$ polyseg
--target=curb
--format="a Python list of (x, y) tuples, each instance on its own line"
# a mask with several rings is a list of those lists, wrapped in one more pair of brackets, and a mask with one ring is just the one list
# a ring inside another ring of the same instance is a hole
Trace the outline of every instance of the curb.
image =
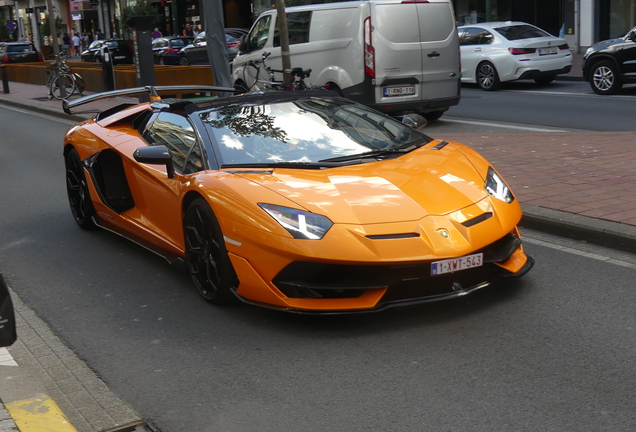
[(32, 112), (36, 112), (64, 119), (69, 120), (80, 122), (91, 117), (89, 116), (70, 115), (65, 113), (60, 109), (50, 107), (12, 99), (5, 99), (0, 97), (0, 105), (2, 105), (21, 108)]
[(16, 316), (18, 340), (5, 350), (8, 354), (0, 368), (0, 427), (0, 431), (41, 432), (146, 432), (151, 431), (140, 417), (108, 388), (104, 382), (55, 335), (44, 321), (22, 302), (17, 294), (9, 288), (13, 302)]
[(630, 253), (636, 253), (636, 226), (614, 222), (546, 208), (528, 204), (521, 204), (523, 215), (520, 225), (525, 228), (569, 238), (575, 240), (582, 241)]

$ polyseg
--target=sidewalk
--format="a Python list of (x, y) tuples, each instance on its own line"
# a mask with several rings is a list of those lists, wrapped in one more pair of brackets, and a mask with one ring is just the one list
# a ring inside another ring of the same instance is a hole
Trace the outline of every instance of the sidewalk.
[[(521, 226), (636, 253), (636, 165), (636, 132), (591, 132), (587, 133), (545, 132), (541, 133), (508, 133), (474, 134), (447, 133), (437, 138), (464, 143), (474, 148), (490, 160), (509, 183), (524, 211)], [(0, 399), (9, 409), (9, 416), (0, 402), (0, 432), (12, 430), (18, 422), (19, 432), (122, 432), (150, 430), (135, 413), (113, 394), (93, 372), (54, 336), (47, 326), (14, 296), (19, 322), (19, 341), (7, 350), (0, 349)], [(45, 86), (10, 82), (10, 94), (0, 93), (0, 104), (79, 121), (89, 115), (69, 116), (63, 113), (60, 101), (48, 101)], [(100, 110), (125, 102), (136, 102), (135, 97), (96, 102)], [(580, 79), (580, 61), (574, 67), (568, 79)], [(37, 422), (44, 410), (48, 428), (42, 428)]]

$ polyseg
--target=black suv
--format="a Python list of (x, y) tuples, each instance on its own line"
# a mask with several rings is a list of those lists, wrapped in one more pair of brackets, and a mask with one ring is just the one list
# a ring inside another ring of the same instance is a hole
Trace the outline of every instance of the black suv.
[(636, 83), (636, 27), (622, 37), (603, 41), (595, 44), (588, 49), (583, 58), (582, 66), (584, 80), (589, 82), (592, 89), (598, 94), (604, 95), (617, 93), (622, 87), (624, 83)]

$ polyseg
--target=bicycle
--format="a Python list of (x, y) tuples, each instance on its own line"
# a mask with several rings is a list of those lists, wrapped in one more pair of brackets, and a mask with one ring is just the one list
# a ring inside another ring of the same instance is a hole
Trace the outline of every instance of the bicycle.
[[(249, 61), (243, 71), (243, 80), (245, 83), (252, 82), (247, 91), (252, 91), (256, 85), (257, 90), (263, 90), (257, 87), (258, 83), (262, 84), (265, 90), (291, 91), (296, 90), (307, 90), (311, 88), (310, 84), (305, 83), (304, 79), (309, 77), (311, 73), (312, 69), (303, 69), (298, 67), (282, 70), (274, 69), (266, 65), (266, 59), (272, 54), (269, 52), (263, 52), (261, 61), (253, 60)], [(291, 83), (287, 84), (282, 80), (276, 80), (276, 74), (284, 74), (287, 73), (291, 75)], [(260, 79), (261, 73), (261, 67), (269, 74), (269, 80)]]
[(66, 64), (65, 57), (62, 51), (56, 58), (55, 62), (52, 62), (47, 70), (47, 75), (45, 83), (47, 87), (49, 99), (65, 99), (70, 97), (77, 91), (81, 98), (85, 89), (85, 84), (83, 78)]

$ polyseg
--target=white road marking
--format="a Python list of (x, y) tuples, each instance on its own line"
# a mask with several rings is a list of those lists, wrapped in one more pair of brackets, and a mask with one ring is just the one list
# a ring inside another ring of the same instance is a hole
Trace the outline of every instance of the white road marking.
[(441, 121), (447, 122), (467, 124), (500, 128), (505, 128), (509, 129), (522, 130), (532, 132), (560, 133), (567, 133), (568, 131), (564, 130), (543, 128), (523, 126), (511, 125), (495, 123), (483, 121), (474, 121), (454, 119), (445, 118)]
[(7, 348), (0, 348), (0, 366), (18, 366), (17, 362), (16, 362), (8, 351)]
[(524, 236), (522, 241), (525, 243), (529, 243), (554, 249), (559, 251), (593, 259), (607, 263), (616, 265), (632, 269), (636, 269), (636, 265), (631, 263), (606, 256), (598, 254), (587, 252), (564, 246)]

